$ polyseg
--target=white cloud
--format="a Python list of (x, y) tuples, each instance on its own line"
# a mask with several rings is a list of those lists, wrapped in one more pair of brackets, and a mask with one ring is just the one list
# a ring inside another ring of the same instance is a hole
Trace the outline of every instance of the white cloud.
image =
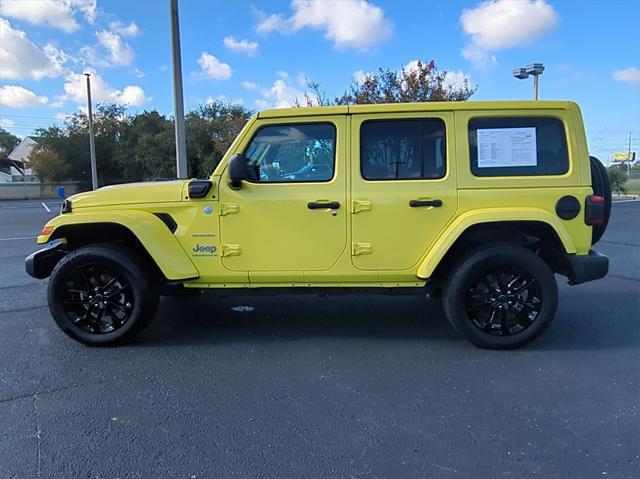
[(242, 105), (244, 101), (242, 98), (239, 98), (231, 99), (225, 95), (221, 94), (215, 97), (216, 98), (209, 96), (206, 100), (206, 104), (211, 104), (216, 102), (216, 101), (224, 103), (232, 104), (237, 105)]
[(304, 91), (297, 88), (289, 82), (289, 76), (287, 72), (281, 71), (277, 72), (278, 79), (269, 87), (264, 87), (256, 84), (252, 84), (252, 89), (258, 90), (262, 94), (262, 98), (256, 99), (253, 103), (259, 108), (265, 108), (269, 107), (278, 108), (286, 108), (294, 106), (298, 103), (305, 105), (307, 104), (307, 98), (309, 98), (313, 104), (318, 105), (317, 97), (310, 91)]
[(291, 4), (294, 13), (288, 19), (281, 14), (266, 15), (256, 10), (260, 20), (256, 31), (263, 33), (274, 31), (282, 33), (295, 32), (307, 27), (323, 31), (326, 38), (339, 48), (353, 48), (365, 50), (383, 42), (391, 35), (392, 29), (391, 22), (386, 18), (382, 9), (364, 0), (353, 1), (335, 0), (293, 0)]
[(352, 73), (352, 77), (355, 82), (360, 85), (364, 83), (367, 78), (372, 77), (372, 73), (366, 72), (362, 70), (357, 70)]
[(73, 116), (74, 115), (70, 113), (66, 113), (58, 112), (54, 117), (55, 120), (61, 122), (67, 121), (69, 118)]
[(471, 86), (471, 79), (468, 75), (458, 69), (457, 71), (447, 71), (445, 74), (444, 85), (448, 90), (460, 88), (465, 85), (465, 81)]
[(133, 37), (139, 35), (140, 31), (138, 26), (132, 21), (129, 25), (125, 25), (118, 21), (112, 21), (109, 25), (110, 31), (125, 37)]
[(0, 118), (0, 127), (4, 127), (4, 128), (13, 126), (15, 123), (14, 121), (6, 118)]
[(640, 85), (640, 69), (633, 67), (629, 67), (624, 69), (614, 71), (613, 76), (615, 80), (626, 82), (633, 84)]
[(558, 16), (554, 8), (544, 0), (488, 0), (473, 8), (465, 8), (462, 12), (460, 19), (464, 32), (469, 36), (470, 44), (462, 50), (462, 55), (469, 60), (476, 66), (486, 66), (496, 62), (494, 57), (488, 53), (495, 50), (530, 44), (558, 23)]
[(79, 25), (75, 18), (78, 13), (82, 14), (89, 23), (93, 23), (95, 21), (97, 10), (96, 0), (3, 0), (0, 3), (0, 15), (20, 19), (34, 25), (47, 25), (64, 31), (68, 33), (72, 32), (78, 29)]
[[(135, 106), (141, 105), (151, 100), (151, 98), (146, 97), (144, 90), (140, 86), (134, 85), (127, 85), (121, 90), (112, 87), (98, 74), (92, 70), (88, 70), (91, 74), (91, 86), (92, 100), (96, 103), (106, 102), (111, 103), (117, 103), (122, 105)], [(65, 77), (64, 90), (65, 93), (62, 99), (69, 100), (81, 105), (86, 104), (86, 78), (84, 74), (72, 72)]]
[(0, 87), (0, 105), (12, 108), (21, 108), (26, 106), (30, 106), (47, 104), (49, 100), (44, 96), (39, 96), (32, 91), (20, 86), (12, 85), (7, 85)]
[(253, 90), (257, 89), (258, 87), (258, 86), (255, 82), (247, 81), (242, 81), (241, 84), (242, 87), (246, 89)]
[(221, 61), (216, 57), (206, 52), (203, 52), (198, 60), (199, 63), (202, 69), (202, 75), (209, 78), (220, 80), (226, 80), (232, 77), (232, 69), (229, 65)]
[(56, 49), (52, 44), (47, 44), (43, 49), (31, 41), (24, 32), (13, 28), (7, 20), (0, 18), (0, 78), (13, 79), (22, 79), (27, 78), (37, 80), (47, 77), (57, 77), (63, 72), (63, 63), (68, 58), (63, 52)]
[(478, 47), (477, 45), (472, 44), (465, 46), (461, 51), (462, 56), (473, 64), (473, 66), (479, 69), (489, 67), (497, 64), (497, 60), (495, 56)]
[(122, 40), (121, 35), (113, 31), (107, 30), (95, 31), (97, 43), (94, 47), (87, 46), (82, 48), (81, 51), (86, 60), (90, 64), (105, 67), (128, 65), (132, 63), (135, 56), (134, 52), (130, 45)]
[(226, 36), (223, 41), (225, 46), (230, 50), (234, 52), (243, 53), (250, 55), (254, 55), (256, 52), (258, 47), (258, 43), (254, 41), (250, 41), (246, 39), (237, 40), (234, 36)]
[(304, 101), (304, 93), (293, 86), (287, 83), (282, 79), (277, 79), (268, 91), (266, 95), (267, 98), (272, 100), (275, 108), (287, 108), (295, 105), (297, 101)]

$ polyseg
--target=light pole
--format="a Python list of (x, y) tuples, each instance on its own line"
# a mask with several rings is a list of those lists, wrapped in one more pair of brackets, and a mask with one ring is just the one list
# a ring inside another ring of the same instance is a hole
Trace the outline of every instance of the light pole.
[(539, 100), (539, 76), (545, 71), (545, 66), (541, 63), (534, 63), (524, 67), (517, 68), (513, 70), (513, 76), (518, 79), (525, 79), (530, 76), (534, 76), (534, 100)]
[(172, 39), (173, 80), (174, 90), (174, 114), (175, 130), (176, 156), (177, 178), (188, 178), (186, 151), (185, 127), (184, 116), (183, 92), (179, 28), (178, 7), (177, 0), (170, 0), (171, 25)]
[(93, 125), (93, 120), (92, 105), (90, 83), (90, 73), (85, 73), (87, 86), (88, 117), (89, 128), (90, 150), (91, 166), (92, 188), (94, 190), (98, 188), (97, 171), (96, 162), (95, 143)]

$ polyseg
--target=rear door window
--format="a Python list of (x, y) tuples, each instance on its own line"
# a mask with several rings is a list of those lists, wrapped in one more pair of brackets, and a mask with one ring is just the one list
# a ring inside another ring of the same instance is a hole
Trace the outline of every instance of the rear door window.
[(569, 168), (568, 150), (564, 124), (560, 119), (551, 117), (487, 117), (470, 119), (468, 133), (469, 139), (471, 170), (475, 176), (517, 176), (560, 175), (566, 173)]
[(446, 171), (445, 123), (440, 119), (411, 119), (409, 120), (377, 120), (367, 121), (362, 124), (360, 132), (361, 150), (361, 174), (365, 180), (415, 180), (444, 178)]

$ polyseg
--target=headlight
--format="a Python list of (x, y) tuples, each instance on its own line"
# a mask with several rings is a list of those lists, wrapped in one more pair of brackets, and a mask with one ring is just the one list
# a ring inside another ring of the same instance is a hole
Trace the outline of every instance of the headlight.
[(60, 212), (61, 214), (70, 213), (72, 212), (72, 204), (70, 200), (69, 199), (65, 199), (62, 204), (61, 207)]

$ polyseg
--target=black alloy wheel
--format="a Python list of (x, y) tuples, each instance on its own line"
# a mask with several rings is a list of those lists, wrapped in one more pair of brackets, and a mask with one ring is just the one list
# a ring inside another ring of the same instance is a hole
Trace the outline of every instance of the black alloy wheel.
[(65, 288), (59, 288), (58, 293), (63, 297), (59, 298), (66, 314), (73, 323), (87, 332), (95, 334), (103, 334), (112, 332), (122, 327), (130, 318), (134, 303), (129, 283), (122, 276), (98, 264), (88, 264), (79, 266), (69, 273)]
[(514, 349), (525, 345), (532, 341), (546, 330), (554, 318), (558, 303), (558, 293), (554, 273), (544, 260), (534, 252), (521, 245), (513, 243), (493, 243), (477, 247), (464, 256), (453, 269), (443, 293), (443, 305), (447, 318), (457, 332), (479, 347), (490, 349)]
[(532, 325), (540, 313), (543, 299), (541, 289), (535, 278), (528, 273), (512, 269), (498, 271), (490, 270), (478, 276), (469, 290), (465, 300), (465, 306), (468, 317), (474, 325), (482, 331), (497, 336), (508, 336), (520, 333)]
[(48, 291), (48, 301), (51, 314), (62, 331), (77, 341), (90, 345), (104, 345), (122, 343), (132, 339), (151, 323), (158, 305), (159, 291), (156, 273), (135, 251), (119, 244), (96, 244), (81, 247), (67, 254), (55, 267), (49, 280)]

